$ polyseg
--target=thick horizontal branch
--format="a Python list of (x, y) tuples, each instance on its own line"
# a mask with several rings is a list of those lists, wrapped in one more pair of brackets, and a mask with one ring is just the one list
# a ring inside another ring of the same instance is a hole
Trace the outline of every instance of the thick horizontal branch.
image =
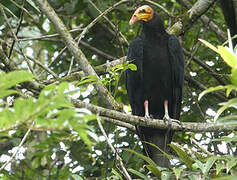
[[(142, 126), (155, 128), (160, 129), (168, 129), (169, 125), (162, 120), (158, 119), (146, 119), (143, 117), (135, 116), (123, 113), (117, 111), (104, 108), (90, 104), (80, 101), (81, 100), (70, 99), (71, 101), (76, 107), (81, 108), (85, 108), (89, 110), (94, 113), (106, 118), (108, 118), (104, 120), (115, 119), (124, 122), (129, 123), (134, 125), (138, 125)], [(221, 125), (210, 123), (203, 123), (183, 122), (181, 126), (175, 122), (171, 122), (171, 129), (177, 131), (184, 131), (199, 132), (203, 132), (224, 131), (230, 131), (237, 130), (237, 126), (229, 125), (225, 125), (221, 124)]]

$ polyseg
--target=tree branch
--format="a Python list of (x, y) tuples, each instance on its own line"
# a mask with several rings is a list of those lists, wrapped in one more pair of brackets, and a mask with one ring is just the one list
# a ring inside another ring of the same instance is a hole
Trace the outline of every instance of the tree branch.
[[(99, 79), (98, 75), (96, 73), (81, 50), (79, 48), (77, 44), (70, 34), (61, 20), (47, 1), (48, 0), (35, 0), (38, 5), (43, 13), (47, 16), (63, 39), (68, 49), (78, 62), (79, 65), (86, 75), (96, 76)], [(94, 85), (96, 86), (95, 87), (98, 92), (103, 98), (104, 99), (106, 104), (110, 106), (110, 108), (119, 109), (121, 109), (119, 105), (108, 91), (103, 84), (99, 83), (98, 83)]]
[[(74, 107), (82, 108), (86, 108), (92, 112), (102, 117), (107, 117), (105, 120), (111, 121), (109, 119), (111, 118), (120, 121), (136, 125), (155, 128), (160, 129), (165, 129), (170, 128), (169, 124), (165, 123), (164, 120), (156, 119), (150, 119), (148, 120), (143, 117), (136, 116), (123, 113), (113, 110), (108, 109), (94, 105), (86, 103), (82, 101), (73, 99), (69, 100), (76, 106)], [(202, 132), (223, 131), (230, 131), (237, 130), (237, 126), (233, 126), (232, 124), (224, 124), (204, 123), (184, 122), (183, 122), (181, 126), (175, 122), (171, 122), (171, 129), (177, 131), (181, 131)]]

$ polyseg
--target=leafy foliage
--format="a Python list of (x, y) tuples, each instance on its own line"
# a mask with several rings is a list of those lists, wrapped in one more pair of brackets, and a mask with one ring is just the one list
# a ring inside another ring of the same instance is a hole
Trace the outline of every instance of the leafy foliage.
[[(0, 1), (0, 6), (6, 14), (11, 27), (9, 27), (4, 16), (0, 16), (0, 35), (1, 41), (0, 54), (0, 168), (15, 151), (33, 120), (35, 124), (25, 142), (13, 161), (0, 173), (1, 179), (87, 179), (91, 178), (104, 179), (124, 179), (123, 174), (99, 129), (95, 121), (96, 116), (86, 109), (75, 108), (68, 98), (76, 98), (86, 102), (103, 105), (103, 99), (99, 98), (93, 87), (94, 83), (103, 83), (110, 91), (118, 103), (123, 104), (126, 111), (131, 111), (126, 94), (123, 73), (126, 69), (136, 70), (135, 65), (126, 63), (116, 65), (108, 72), (106, 68), (98, 71), (99, 79), (94, 76), (79, 77), (81, 70), (77, 62), (71, 55), (68, 50), (63, 50), (65, 46), (57, 33), (55, 28), (32, 0)], [(182, 37), (182, 44), (186, 53), (186, 77), (195, 81), (186, 80), (183, 99), (182, 121), (200, 122), (206, 120), (212, 123), (214, 115), (216, 122), (224, 126), (228, 123), (236, 127), (236, 100), (235, 96), (237, 83), (236, 56), (236, 48), (215, 45), (222, 44), (225, 40), (207, 26), (198, 21)], [(116, 148), (132, 178), (149, 179), (156, 177), (163, 179), (168, 179), (174, 176), (178, 179), (236, 179), (236, 157), (234, 157), (236, 146), (236, 132), (217, 132), (209, 133), (177, 132), (174, 139), (177, 143), (170, 146), (173, 151), (172, 155), (167, 155), (172, 159), (173, 169), (163, 169), (156, 166), (150, 159), (143, 155), (141, 147), (138, 143), (138, 138), (132, 131), (104, 122), (104, 126), (109, 137)], [(115, 59), (125, 56), (127, 51), (127, 43), (122, 40), (118, 32), (121, 32), (129, 43), (140, 31), (140, 26), (129, 27), (128, 22), (133, 8), (145, 3), (140, 1), (131, 1), (122, 4), (106, 15), (115, 26), (111, 26), (103, 17), (86, 33), (79, 45), (88, 60), (93, 67), (111, 62)], [(48, 0), (50, 4), (69, 30), (74, 29), (71, 33), (74, 38), (79, 37), (84, 27), (97, 17), (99, 13), (90, 1), (80, 0)], [(154, 9), (163, 19), (167, 28), (187, 14), (188, 8), (176, 1), (161, 0), (152, 2), (161, 4), (167, 11), (174, 13), (172, 18), (156, 6), (151, 4)], [(221, 30), (225, 32), (226, 27), (223, 14), (218, 3), (204, 14)], [(119, 1), (111, 0), (103, 1), (99, 0), (92, 1), (102, 12)], [(34, 71), (34, 75), (28, 71), (26, 60), (19, 51), (19, 47), (21, 47)], [(41, 66), (37, 65), (36, 60), (59, 76), (57, 80)], [(199, 142), (206, 150), (215, 155), (210, 155), (192, 142), (192, 138)], [(214, 52), (199, 44), (197, 38), (208, 40), (202, 42), (211, 48)], [(16, 34), (19, 40), (14, 42), (12, 31)], [(225, 96), (217, 91), (213, 90), (226, 90)], [(1, 60), (6, 56), (7, 63)], [(211, 87), (203, 92), (204, 87)], [(222, 101), (221, 108), (217, 104)]]

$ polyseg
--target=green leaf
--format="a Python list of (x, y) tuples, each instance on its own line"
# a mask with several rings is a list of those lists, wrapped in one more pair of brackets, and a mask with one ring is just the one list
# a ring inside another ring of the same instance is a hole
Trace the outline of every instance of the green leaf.
[(97, 82), (98, 80), (99, 79), (95, 76), (88, 76), (84, 77), (79, 81), (77, 85), (79, 86), (82, 85), (89, 83), (91, 84)]
[(200, 41), (205, 45), (217, 53), (219, 53), (218, 49), (210, 43), (202, 39), (199, 39), (199, 41)]
[(32, 80), (34, 77), (34, 75), (26, 71), (13, 71), (7, 74), (3, 73), (0, 74), (0, 89), (7, 89), (12, 87), (16, 85), (17, 84), (28, 81)]
[(228, 174), (231, 169), (232, 168), (236, 166), (237, 164), (237, 158), (233, 158), (227, 162), (226, 167), (226, 168)]
[(223, 105), (220, 109), (219, 108), (214, 118), (214, 121), (216, 121), (222, 112), (224, 112), (227, 108), (231, 107), (235, 107), (236, 109), (237, 99), (237, 98), (232, 98), (234, 99), (230, 99), (227, 103), (225, 103), (224, 107)]
[(0, 98), (1, 98), (14, 94), (19, 94), (18, 91), (14, 90), (0, 90)]
[(183, 170), (185, 169), (183, 168), (172, 168), (173, 172), (175, 173), (176, 179), (179, 179)]
[(185, 163), (186, 166), (190, 169), (192, 169), (192, 165), (195, 161), (195, 160), (191, 158), (191, 156), (184, 151), (173, 143), (174, 144), (170, 144), (170, 145), (172, 148), (178, 155), (180, 159), (183, 163)]
[(146, 166), (156, 177), (160, 178), (161, 176), (161, 172), (157, 167), (156, 163), (151, 159), (149, 157), (145, 156), (144, 155), (139, 153), (135, 151), (130, 149), (124, 148), (123, 150), (130, 152), (136, 155), (141, 158), (149, 164), (150, 165), (146, 165)]
[(203, 172), (205, 176), (206, 175), (210, 172), (209, 171), (215, 162), (217, 159), (218, 161), (218, 157), (216, 156), (212, 156), (208, 158), (204, 166)]
[(80, 176), (76, 174), (72, 174), (72, 178), (75, 180), (82, 180), (84, 179)]
[(129, 167), (128, 172), (130, 172), (145, 180), (149, 180), (147, 176), (141, 173), (140, 172), (130, 168)]
[[(233, 68), (231, 72), (232, 72), (231, 75), (231, 82), (232, 84), (237, 85), (237, 69), (235, 68)], [(237, 87), (235, 86), (234, 85), (233, 89), (237, 89)]]
[(226, 89), (228, 87), (224, 86), (215, 86), (217, 87), (212, 87), (205, 90), (201, 93), (199, 95), (198, 100), (199, 100), (206, 94), (214, 91)]
[(137, 66), (134, 64), (128, 64), (127, 67), (127, 69), (129, 69), (133, 71), (137, 71)]
[(229, 48), (221, 46), (218, 46), (218, 51), (221, 56), (223, 59), (230, 67), (235, 68), (237, 67), (237, 58), (234, 53), (229, 50)]
[(120, 180), (123, 180), (122, 176), (113, 168), (112, 169), (112, 173), (116, 175)]
[(216, 164), (216, 172), (217, 176), (224, 168), (225, 170), (225, 164), (224, 164), (221, 162), (217, 163)]

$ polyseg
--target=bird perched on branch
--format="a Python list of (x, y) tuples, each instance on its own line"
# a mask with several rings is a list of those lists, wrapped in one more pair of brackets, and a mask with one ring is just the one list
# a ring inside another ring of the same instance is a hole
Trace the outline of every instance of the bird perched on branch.
[[(145, 5), (140, 7), (135, 11), (130, 20), (129, 23), (131, 25), (137, 22), (141, 22), (143, 27), (141, 36), (135, 38), (130, 44), (128, 49), (127, 60), (136, 65), (137, 67), (137, 71), (126, 70), (126, 86), (128, 94), (128, 98), (134, 115), (145, 116), (148, 122), (150, 117), (158, 119), (163, 119), (161, 118), (169, 119), (169, 116), (174, 119), (178, 120), (180, 116), (184, 75), (184, 58), (181, 46), (177, 38), (173, 35), (169, 35), (165, 30), (163, 22), (150, 6)], [(163, 156), (161, 151), (145, 142), (149, 142), (157, 146), (163, 151), (166, 151), (166, 147), (171, 141), (173, 132), (163, 129), (158, 129), (139, 126), (137, 128), (137, 132), (143, 144), (145, 154), (151, 158), (156, 164), (162, 167), (169, 167), (170, 163), (168, 159)]]

